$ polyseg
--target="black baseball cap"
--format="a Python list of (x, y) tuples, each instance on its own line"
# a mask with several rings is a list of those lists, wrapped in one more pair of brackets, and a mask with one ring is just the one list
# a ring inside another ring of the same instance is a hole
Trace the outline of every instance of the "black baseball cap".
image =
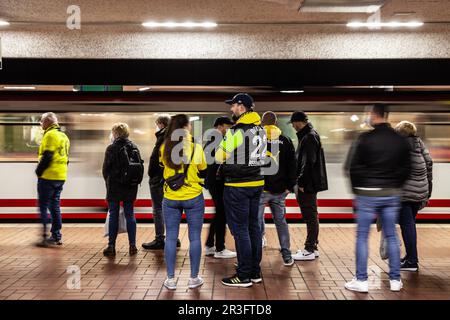
[(252, 97), (249, 94), (245, 93), (238, 93), (231, 99), (224, 101), (228, 104), (231, 105), (235, 103), (242, 104), (248, 109), (252, 109), (254, 106), (254, 101)]
[(214, 122), (213, 126), (216, 127), (220, 125), (228, 124), (229, 125), (234, 125), (233, 121), (228, 117), (224, 116), (223, 116), (216, 118)]
[(307, 122), (308, 120), (308, 118), (305, 112), (301, 111), (297, 111), (293, 113), (292, 114), (290, 120), (288, 123), (297, 122), (301, 121), (302, 122)]

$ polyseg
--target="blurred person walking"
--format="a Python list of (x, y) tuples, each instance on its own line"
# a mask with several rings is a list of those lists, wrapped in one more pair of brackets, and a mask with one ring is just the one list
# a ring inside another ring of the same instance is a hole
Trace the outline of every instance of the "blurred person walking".
[(264, 175), (265, 182), (264, 191), (260, 199), (259, 212), (260, 223), (263, 236), (264, 238), (265, 228), (264, 218), (265, 204), (269, 205), (276, 228), (279, 241), (284, 266), (292, 266), (294, 263), (290, 248), (290, 237), (288, 225), (285, 218), (286, 211), (285, 202), (286, 197), (290, 192), (294, 192), (294, 187), (296, 184), (296, 164), (295, 149), (291, 139), (283, 135), (281, 131), (277, 126), (277, 117), (274, 112), (268, 111), (263, 114), (262, 123), (266, 132), (268, 144), (267, 147), (267, 160), (270, 164), (270, 174)]
[(328, 185), (325, 159), (320, 137), (309, 121), (307, 116), (302, 110), (292, 113), (290, 122), (297, 132), (298, 146), (296, 153), (297, 163), (297, 182), (296, 197), (301, 210), (302, 215), (307, 227), (307, 236), (304, 245), (304, 250), (299, 250), (293, 256), (293, 260), (306, 261), (310, 261), (319, 257), (318, 243), (319, 227), (319, 220), (317, 208), (317, 192), (328, 190)]
[(357, 219), (356, 264), (356, 277), (351, 281), (345, 284), (345, 289), (361, 292), (368, 292), (368, 276), (367, 272), (368, 254), (368, 238), (371, 225), (377, 215), (381, 219), (382, 229), (388, 245), (390, 289), (394, 291), (400, 291), (403, 286), (400, 275), (400, 250), (395, 229), (401, 205), (401, 199), (402, 187), (411, 173), (410, 149), (407, 141), (394, 130), (387, 121), (388, 113), (388, 107), (383, 104), (375, 104), (368, 113), (367, 122), (372, 126), (374, 130), (362, 133), (351, 148), (348, 157), (351, 184), (355, 197), (355, 203)]
[(401, 229), (402, 237), (405, 245), (406, 253), (405, 257), (401, 259), (400, 271), (419, 271), (417, 245), (416, 216), (419, 210), (425, 207), (431, 196), (432, 190), (432, 174), (433, 162), (431, 157), (422, 140), (417, 135), (417, 128), (413, 123), (406, 121), (401, 121), (395, 128), (396, 131), (406, 138), (410, 146), (411, 152), (411, 171), (408, 179), (403, 186), (399, 222)]
[(199, 273), (201, 254), (201, 236), (205, 207), (202, 186), (206, 173), (207, 165), (204, 153), (201, 145), (195, 142), (190, 132), (192, 128), (187, 115), (183, 114), (177, 114), (171, 118), (160, 150), (160, 163), (163, 168), (164, 185), (163, 212), (166, 230), (165, 256), (167, 272), (167, 277), (163, 284), (167, 288), (173, 290), (177, 288), (177, 280), (175, 279), (176, 249), (182, 213), (185, 212), (188, 226), (190, 267), (191, 271), (188, 287), (192, 289), (201, 286), (204, 282)]
[[(61, 232), (62, 226), (62, 222), (60, 206), (60, 196), (65, 182), (67, 178), (67, 173), (69, 158), (70, 141), (66, 134), (62, 131), (56, 115), (52, 112), (42, 114), (40, 122), (41, 126), (44, 131), (43, 138), (39, 147), (38, 156), (38, 165), (35, 171), (38, 178), (37, 186), (40, 215), (43, 226), (43, 240), (36, 245), (46, 247), (50, 245), (62, 245), (62, 236)], [(47, 225), (50, 221), (52, 225), (50, 230), (51, 236), (47, 236)], [(49, 220), (48, 211), (50, 211), (51, 218)]]
[(105, 181), (107, 191), (106, 198), (108, 202), (109, 215), (109, 236), (107, 248), (103, 250), (103, 255), (109, 257), (114, 257), (116, 254), (115, 246), (118, 233), (120, 204), (123, 202), (123, 206), (129, 243), (129, 252), (130, 256), (136, 255), (138, 251), (136, 244), (136, 221), (134, 211), (134, 201), (136, 200), (138, 187), (142, 180), (144, 168), (139, 149), (129, 138), (129, 126), (125, 123), (115, 123), (112, 127), (112, 136), (113, 140), (112, 144), (107, 147), (105, 154), (102, 170), (103, 177)]

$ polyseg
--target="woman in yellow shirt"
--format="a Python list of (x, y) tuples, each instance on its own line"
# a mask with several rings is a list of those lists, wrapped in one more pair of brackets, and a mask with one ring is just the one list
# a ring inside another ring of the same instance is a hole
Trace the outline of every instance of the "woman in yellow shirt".
[(179, 231), (181, 216), (184, 210), (187, 219), (190, 245), (189, 250), (191, 269), (191, 277), (188, 284), (188, 288), (195, 288), (203, 285), (203, 279), (198, 276), (201, 254), (201, 233), (205, 208), (202, 190), (203, 178), (206, 174), (207, 165), (201, 144), (195, 143), (190, 133), (191, 127), (188, 116), (179, 113), (171, 118), (165, 135), (164, 142), (160, 150), (160, 163), (164, 169), (163, 175), (165, 181), (164, 185), (163, 212), (166, 229), (165, 258), (167, 269), (167, 278), (164, 283), (165, 288), (176, 290), (175, 270), (176, 254), (176, 247)]

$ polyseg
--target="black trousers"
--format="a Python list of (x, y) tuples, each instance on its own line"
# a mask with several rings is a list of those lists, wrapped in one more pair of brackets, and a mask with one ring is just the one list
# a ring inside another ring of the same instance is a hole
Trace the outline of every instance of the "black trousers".
[(224, 191), (224, 187), (221, 183), (220, 185), (209, 186), (208, 190), (210, 193), (215, 206), (215, 214), (213, 219), (210, 225), (209, 234), (206, 242), (206, 246), (211, 247), (215, 246), (217, 252), (221, 251), (225, 249), (226, 218), (225, 214), (224, 205), (223, 195)]
[(317, 250), (319, 230), (319, 221), (317, 207), (317, 193), (305, 193), (298, 191), (297, 195), (297, 200), (299, 204), (303, 218), (307, 226), (307, 237), (305, 243), (305, 250), (312, 252), (315, 250)]

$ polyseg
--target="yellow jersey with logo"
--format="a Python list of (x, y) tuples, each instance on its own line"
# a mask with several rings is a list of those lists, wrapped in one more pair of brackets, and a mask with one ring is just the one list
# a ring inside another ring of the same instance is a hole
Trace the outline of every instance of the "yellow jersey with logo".
[[(204, 179), (199, 177), (199, 171), (203, 171), (207, 168), (207, 164), (204, 152), (202, 146), (199, 144), (195, 144), (195, 149), (191, 164), (189, 166), (185, 183), (180, 189), (175, 191), (168, 187), (166, 183), (164, 185), (164, 197), (170, 200), (189, 200), (199, 196), (202, 192), (204, 181)], [(165, 180), (173, 176), (177, 173), (183, 173), (183, 167), (176, 171), (168, 166), (163, 156), (164, 154), (164, 143), (160, 149), (159, 157), (160, 161), (160, 165), (164, 167), (163, 176)], [(189, 135), (184, 139), (183, 152), (188, 159), (191, 159), (192, 152), (194, 144), (191, 140), (191, 136)]]
[(59, 126), (55, 124), (51, 126), (45, 130), (43, 138), (41, 144), (39, 148), (39, 153), (38, 160), (40, 161), (45, 151), (49, 151), (53, 153), (52, 159), (48, 167), (44, 171), (40, 178), (48, 180), (61, 180), (65, 181), (67, 178), (68, 156), (69, 156), (70, 142), (66, 134), (61, 131), (60, 130)]

